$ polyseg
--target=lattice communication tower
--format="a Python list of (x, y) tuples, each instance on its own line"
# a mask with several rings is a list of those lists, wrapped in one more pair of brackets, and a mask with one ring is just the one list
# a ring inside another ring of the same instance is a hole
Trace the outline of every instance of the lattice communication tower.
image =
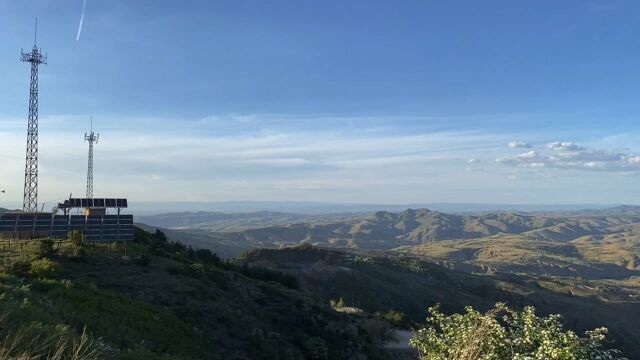
[(37, 18), (36, 20), (34, 45), (30, 52), (21, 51), (21, 61), (26, 62), (31, 64), (30, 94), (29, 103), (26, 156), (24, 189), (23, 208), (23, 212), (37, 212), (38, 208), (38, 69), (40, 64), (47, 64), (47, 58), (37, 46)]
[(91, 129), (89, 133), (85, 133), (85, 141), (89, 142), (88, 164), (87, 179), (86, 198), (93, 199), (94, 195), (93, 167), (93, 162), (94, 144), (97, 144), (99, 139), (99, 134), (94, 133), (92, 127), (92, 118), (91, 120)]

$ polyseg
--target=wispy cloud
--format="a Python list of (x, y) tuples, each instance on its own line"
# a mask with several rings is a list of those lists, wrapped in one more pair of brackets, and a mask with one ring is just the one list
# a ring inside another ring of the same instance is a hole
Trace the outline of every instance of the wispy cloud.
[[(96, 192), (102, 195), (124, 196), (147, 200), (283, 200), (292, 199), (365, 202), (476, 201), (499, 202), (524, 201), (535, 183), (545, 187), (560, 186), (557, 180), (544, 175), (552, 169), (579, 169), (592, 174), (640, 171), (640, 158), (627, 151), (604, 150), (597, 147), (543, 140), (556, 134), (527, 134), (527, 139), (544, 145), (534, 147), (524, 140), (509, 148), (527, 150), (515, 155), (506, 154), (505, 144), (524, 135), (489, 131), (440, 131), (419, 127), (399, 129), (390, 125), (383, 132), (376, 119), (351, 118), (358, 126), (326, 126), (310, 129), (307, 123), (316, 121), (311, 115), (296, 122), (296, 116), (235, 115), (210, 117), (198, 120), (144, 118), (126, 119), (127, 129), (106, 118), (97, 117), (101, 141), (96, 147), (95, 161)], [(62, 199), (70, 193), (84, 193), (87, 149), (82, 136), (89, 116), (61, 116), (43, 117), (40, 141), (40, 184), (43, 199)], [(24, 166), (24, 119), (3, 119), (0, 123), (0, 151), (3, 155), (3, 168), (0, 174), (0, 185), (8, 189), (7, 200), (20, 201)], [(325, 117), (326, 123), (339, 124), (347, 119)], [(581, 182), (590, 178), (582, 175)]]
[(77, 33), (76, 42), (79, 41), (83, 27), (84, 20), (85, 16), (87, 1), (88, 0), (83, 0), (83, 3), (81, 16), (79, 24)]

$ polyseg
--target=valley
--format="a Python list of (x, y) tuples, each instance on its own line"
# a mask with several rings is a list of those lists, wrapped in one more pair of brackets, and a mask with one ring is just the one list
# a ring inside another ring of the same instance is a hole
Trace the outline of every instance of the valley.
[[(449, 214), (425, 209), (407, 210), (398, 213), (382, 211), (365, 214), (313, 215), (234, 214), (224, 217), (200, 214), (196, 225), (165, 230), (169, 236), (196, 247), (206, 247), (232, 261), (251, 267), (281, 271), (296, 277), (304, 289), (323, 301), (343, 298), (347, 304), (371, 313), (397, 311), (406, 315), (408, 324), (423, 321), (426, 307), (441, 303), (445, 312), (459, 312), (467, 305), (486, 310), (499, 301), (518, 307), (533, 305), (543, 313), (561, 313), (571, 329), (581, 330), (601, 326), (609, 327), (617, 346), (640, 358), (640, 353), (635, 345), (640, 342), (640, 328), (634, 319), (640, 315), (640, 208), (624, 206), (609, 209), (536, 213), (502, 212)], [(176, 214), (167, 224), (183, 223), (191, 214)]]

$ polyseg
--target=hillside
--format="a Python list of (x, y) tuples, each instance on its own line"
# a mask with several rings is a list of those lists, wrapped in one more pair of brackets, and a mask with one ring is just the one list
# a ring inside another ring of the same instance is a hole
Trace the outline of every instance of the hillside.
[[(370, 312), (386, 312), (391, 309), (405, 313), (411, 321), (422, 322), (427, 307), (440, 302), (446, 313), (462, 311), (464, 306), (470, 305), (480, 309), (487, 309), (499, 300), (516, 307), (532, 305), (542, 313), (559, 313), (564, 316), (569, 327), (579, 331), (600, 326), (608, 326), (618, 345), (636, 358), (640, 358), (640, 325), (636, 320), (640, 313), (640, 299), (630, 301), (628, 297), (623, 301), (615, 300), (620, 294), (619, 290), (608, 294), (607, 290), (618, 289), (617, 285), (602, 283), (597, 284), (581, 280), (510, 274), (476, 275), (453, 271), (416, 257), (376, 252), (347, 252), (303, 246), (278, 250), (256, 250), (242, 256), (238, 261), (259, 268), (275, 269), (298, 278), (302, 287), (319, 299), (336, 299), (342, 297), (348, 305), (356, 306)], [(640, 294), (639, 282), (635, 279), (635, 285), (627, 281), (626, 290)]]
[(106, 245), (76, 247), (66, 243), (49, 257), (55, 266), (34, 260), (40, 246), (37, 241), (22, 249), (15, 244), (1, 253), (2, 267), (0, 281), (3, 323), (8, 324), (17, 332), (34, 339), (64, 330), (65, 337), (78, 338), (85, 327), (94, 347), (107, 359), (305, 359), (317, 351), (325, 352), (328, 358), (355, 358), (384, 359), (389, 356), (381, 347), (387, 326), (385, 322), (365, 315), (355, 316), (336, 312), (329, 307), (328, 302), (318, 301), (299, 289), (292, 279), (275, 272), (251, 270), (223, 263), (208, 251), (194, 251), (178, 243), (168, 242), (162, 234), (153, 235), (137, 230), (136, 240), (128, 249), (131, 260), (119, 259), (122, 249), (114, 248), (111, 257)]

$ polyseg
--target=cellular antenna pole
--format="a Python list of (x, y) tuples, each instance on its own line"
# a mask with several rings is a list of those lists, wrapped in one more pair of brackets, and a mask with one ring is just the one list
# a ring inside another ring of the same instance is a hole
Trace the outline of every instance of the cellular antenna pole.
[(21, 61), (26, 62), (31, 64), (30, 94), (29, 103), (26, 156), (24, 189), (23, 208), (24, 212), (38, 212), (38, 68), (40, 64), (47, 64), (47, 56), (42, 54), (41, 50), (37, 46), (37, 17), (36, 19), (34, 45), (30, 52), (21, 51)]
[(91, 120), (91, 128), (89, 133), (85, 133), (85, 139), (89, 144), (88, 162), (87, 181), (86, 197), (93, 200), (94, 194), (93, 171), (93, 151), (94, 143), (97, 144), (99, 139), (99, 134), (94, 134), (92, 127), (92, 117)]

